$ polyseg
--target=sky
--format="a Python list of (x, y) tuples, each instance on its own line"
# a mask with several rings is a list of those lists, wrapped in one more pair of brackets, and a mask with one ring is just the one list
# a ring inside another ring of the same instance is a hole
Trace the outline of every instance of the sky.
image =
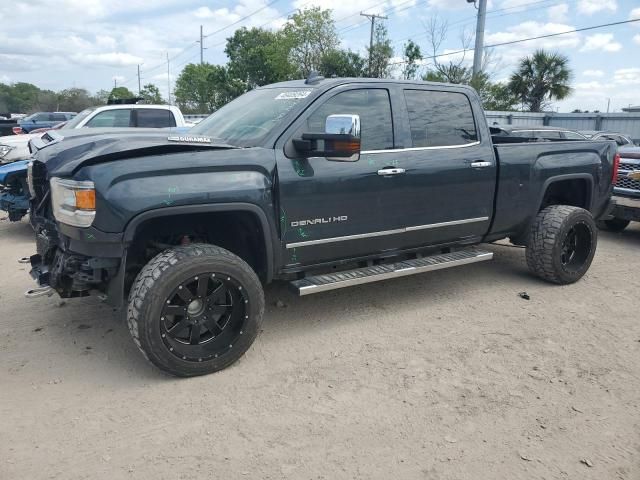
[[(85, 88), (91, 92), (123, 85), (136, 92), (138, 85), (137, 68), (140, 64), (142, 83), (155, 83), (166, 98), (169, 77), (171, 85), (185, 64), (200, 60), (199, 37), (201, 24), (204, 31), (204, 61), (220, 64), (227, 62), (224, 53), (225, 40), (238, 27), (280, 28), (297, 9), (318, 5), (332, 10), (343, 47), (364, 53), (369, 39), (369, 22), (359, 12), (383, 14), (397, 56), (409, 37), (428, 52), (426, 26), (434, 17), (448, 24), (448, 30), (438, 54), (461, 50), (463, 31), (473, 35), (475, 29), (476, 8), (465, 0), (238, 0), (230, 1), (168, 0), (1, 0), (0, 8), (0, 83), (29, 82), (43, 88), (57, 90), (73, 87)], [(631, 104), (640, 105), (640, 22), (636, 22), (493, 48), (490, 72), (495, 81), (506, 81), (520, 58), (542, 47), (568, 56), (573, 74), (571, 82), (574, 90), (568, 99), (553, 104), (552, 108), (559, 111), (584, 110), (617, 111)], [(640, 19), (640, 0), (488, 0), (484, 45), (494, 44), (636, 18)], [(473, 53), (465, 53), (464, 62), (472, 62)]]

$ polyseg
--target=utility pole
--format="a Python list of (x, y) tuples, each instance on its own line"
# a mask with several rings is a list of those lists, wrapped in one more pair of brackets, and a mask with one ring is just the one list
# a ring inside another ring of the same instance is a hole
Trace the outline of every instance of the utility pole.
[(473, 67), (473, 75), (475, 76), (482, 71), (483, 50), (486, 8), (487, 0), (478, 0), (479, 3), (478, 7), (477, 22), (475, 38), (475, 43)]
[(201, 65), (204, 63), (203, 60), (203, 54), (204, 46), (203, 42), (204, 38), (203, 33), (203, 27), (204, 26), (200, 25), (200, 39), (198, 42), (200, 45), (200, 63)]
[(610, 109), (610, 100), (612, 99), (608, 98), (607, 99), (607, 113), (609, 113)]
[(114, 88), (117, 88), (117, 78), (115, 77), (113, 78), (114, 82)]
[(169, 54), (167, 51), (166, 55), (167, 61), (167, 75), (168, 95), (168, 104), (171, 105), (171, 99), (170, 80), (170, 65)]
[(138, 88), (138, 95), (140, 95), (141, 89), (141, 85), (140, 68), (140, 64), (138, 64), (137, 67)]
[(380, 15), (372, 14), (368, 14), (361, 12), (360, 15), (366, 17), (370, 20), (371, 24), (370, 29), (370, 37), (369, 60), (369, 76), (372, 76), (372, 61), (373, 41), (374, 35), (375, 19), (386, 19), (389, 17)]

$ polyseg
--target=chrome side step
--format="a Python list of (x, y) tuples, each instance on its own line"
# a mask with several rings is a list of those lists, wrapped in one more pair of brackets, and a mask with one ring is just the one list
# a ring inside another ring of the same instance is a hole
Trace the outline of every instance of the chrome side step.
[(291, 286), (296, 293), (301, 296), (357, 285), (393, 278), (411, 275), (473, 263), (490, 260), (494, 257), (492, 252), (473, 250), (463, 250), (458, 252), (443, 254), (403, 261), (391, 264), (380, 265), (336, 273), (313, 276), (290, 282)]

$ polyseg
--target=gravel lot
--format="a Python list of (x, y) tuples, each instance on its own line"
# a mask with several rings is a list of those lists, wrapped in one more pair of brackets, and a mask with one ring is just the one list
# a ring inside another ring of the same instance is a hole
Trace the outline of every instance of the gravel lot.
[[(495, 261), (301, 298), (289, 294), (283, 284), (268, 287), (265, 329), (245, 358), (221, 373), (185, 380), (166, 377), (147, 364), (133, 344), (122, 319), (94, 297), (61, 303), (56, 297), (26, 300), (22, 293), (33, 286), (26, 267), (15, 260), (34, 251), (30, 226), (1, 220), (0, 229), (0, 479), (247, 479), (530, 479), (640, 479), (640, 225), (636, 224), (621, 234), (602, 233), (597, 256), (588, 275), (574, 286), (550, 286), (527, 275), (522, 249), (494, 245)], [(517, 295), (528, 291), (529, 302)]]

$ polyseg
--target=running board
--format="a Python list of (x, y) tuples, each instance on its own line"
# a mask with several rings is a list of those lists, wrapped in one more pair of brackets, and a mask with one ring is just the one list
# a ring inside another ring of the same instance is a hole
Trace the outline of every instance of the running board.
[(313, 276), (290, 282), (291, 286), (296, 293), (301, 296), (383, 280), (416, 274), (489, 260), (493, 258), (493, 252), (474, 250), (464, 250), (458, 252), (443, 254), (403, 261), (391, 264), (373, 266), (335, 273)]

